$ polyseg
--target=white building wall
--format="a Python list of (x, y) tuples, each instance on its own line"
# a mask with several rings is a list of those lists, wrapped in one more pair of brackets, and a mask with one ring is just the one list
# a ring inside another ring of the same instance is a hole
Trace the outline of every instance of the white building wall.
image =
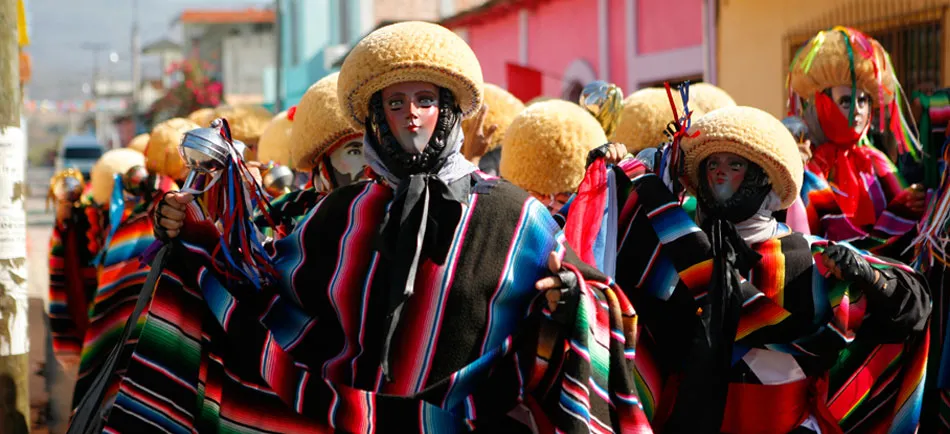
[(222, 43), (221, 76), (225, 94), (225, 100), (231, 103), (259, 103), (263, 101), (264, 92), (263, 85), (264, 70), (274, 66), (276, 44), (275, 35), (271, 33), (257, 34), (246, 33), (234, 36), (227, 36)]

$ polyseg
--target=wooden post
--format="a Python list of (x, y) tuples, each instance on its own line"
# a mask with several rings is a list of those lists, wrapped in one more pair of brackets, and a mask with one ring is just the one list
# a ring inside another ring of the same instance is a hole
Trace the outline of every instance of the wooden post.
[(20, 128), (21, 90), (19, 76), (19, 50), (17, 27), (18, 0), (0, 0), (0, 90), (0, 434), (29, 432), (30, 418), (28, 388), (29, 379), (27, 319), (28, 314), (26, 255), (26, 231), (24, 201), (26, 146), (25, 132)]

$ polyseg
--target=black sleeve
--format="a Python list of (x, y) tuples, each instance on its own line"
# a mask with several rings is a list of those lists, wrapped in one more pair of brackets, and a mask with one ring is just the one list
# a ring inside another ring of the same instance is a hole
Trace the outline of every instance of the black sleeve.
[(921, 274), (895, 267), (879, 270), (884, 283), (876, 288), (870, 288), (863, 290), (868, 299), (867, 314), (861, 327), (858, 332), (862, 337), (887, 342), (904, 342), (910, 334), (924, 332), (931, 312), (931, 298), (927, 282)]

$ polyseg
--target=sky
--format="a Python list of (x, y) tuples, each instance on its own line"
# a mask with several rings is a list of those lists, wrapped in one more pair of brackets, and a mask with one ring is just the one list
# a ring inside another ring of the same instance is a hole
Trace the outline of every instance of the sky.
[[(100, 76), (124, 80), (131, 79), (131, 26), (134, 15), (133, 0), (27, 0), (30, 40), (27, 50), (32, 56), (32, 79), (27, 91), (30, 99), (78, 99), (84, 96), (82, 89), (84, 83), (92, 83), (94, 52), (83, 48), (84, 44), (101, 44), (106, 47), (98, 56)], [(265, 7), (273, 4), (273, 0), (245, 1), (203, 0), (138, 0), (140, 37), (143, 46), (166, 37), (179, 41), (181, 36), (168, 34), (171, 24), (183, 9), (197, 7), (224, 8)], [(142, 56), (142, 72), (144, 78), (157, 78), (160, 74), (157, 59)], [(110, 50), (118, 53), (119, 61), (113, 64), (109, 62)]]

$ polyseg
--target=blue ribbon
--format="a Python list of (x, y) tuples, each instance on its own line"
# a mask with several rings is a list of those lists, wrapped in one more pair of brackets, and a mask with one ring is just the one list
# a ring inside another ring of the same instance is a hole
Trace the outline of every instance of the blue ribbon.
[(125, 208), (124, 188), (122, 174), (113, 174), (113, 188), (110, 202), (109, 217), (109, 223), (110, 227), (108, 235), (100, 251), (93, 261), (93, 265), (97, 267), (103, 264), (106, 253), (110, 246), (113, 237), (121, 223), (124, 214)]
[(690, 82), (686, 81), (679, 86), (679, 91), (683, 104), (684, 114), (687, 118), (686, 129), (688, 130), (691, 125), (691, 118), (689, 117), (690, 111), (688, 106), (689, 98), (689, 92)]

